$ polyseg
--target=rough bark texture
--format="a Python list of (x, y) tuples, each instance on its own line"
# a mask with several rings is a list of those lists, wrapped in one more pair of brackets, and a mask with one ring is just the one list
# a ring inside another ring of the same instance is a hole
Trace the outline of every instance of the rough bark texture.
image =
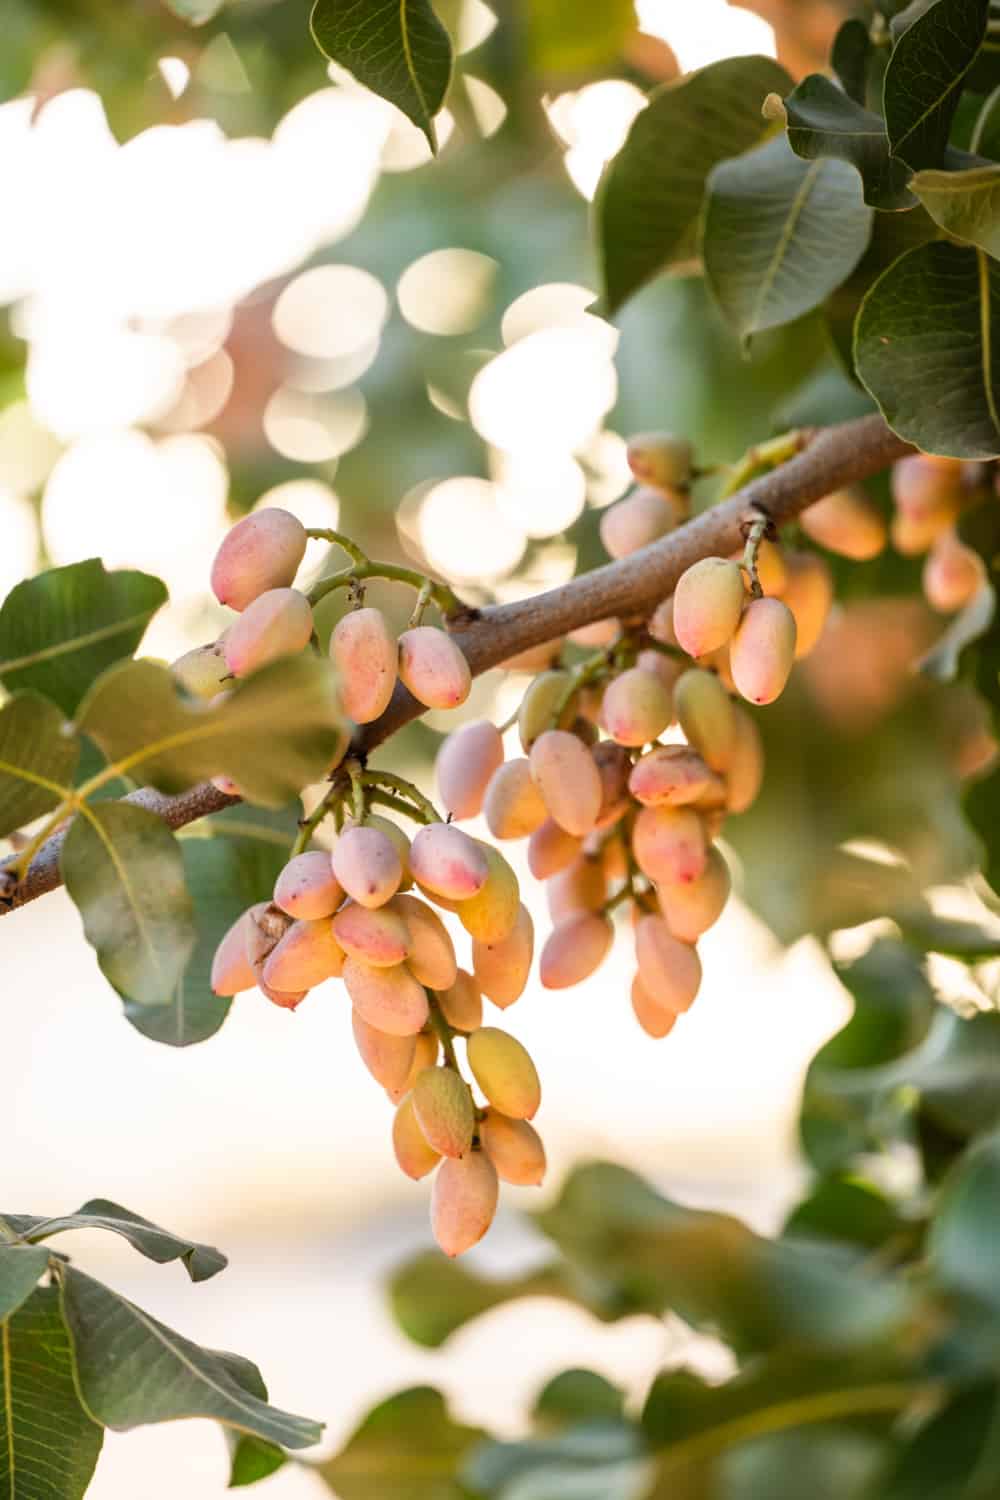
[[(515, 654), (591, 622), (615, 615), (641, 615), (670, 594), (684, 569), (704, 556), (731, 554), (741, 546), (741, 525), (753, 509), (762, 510), (779, 526), (792, 519), (809, 504), (836, 489), (879, 472), (911, 450), (877, 415), (818, 431), (799, 454), (780, 467), (757, 478), (733, 495), (639, 552), (571, 580), (565, 585), (514, 603), (489, 607), (451, 629), (454, 638), (467, 656), (474, 676), (481, 674)], [(147, 787), (124, 799), (158, 813), (173, 830), (239, 802), (206, 782), (177, 796), (165, 796)], [(20, 885), (0, 899), (0, 914), (12, 911), (60, 885), (59, 859), (63, 836), (60, 832), (42, 846)], [(384, 714), (359, 735), (356, 747), (363, 752), (373, 749), (425, 710), (400, 684)]]

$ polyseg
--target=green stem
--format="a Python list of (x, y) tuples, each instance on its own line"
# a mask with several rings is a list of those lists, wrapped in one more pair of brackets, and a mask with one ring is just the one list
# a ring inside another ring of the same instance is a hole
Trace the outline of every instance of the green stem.
[(460, 1069), (454, 1046), (454, 1032), (442, 1011), (435, 992), (427, 989), (431, 1023), (441, 1043), (448, 1067), (460, 1074)]
[(749, 576), (751, 588), (751, 598), (756, 599), (762, 598), (763, 592), (758, 571), (758, 557), (761, 545), (771, 524), (767, 517), (761, 516), (750, 524), (747, 535), (742, 566)]
[(423, 795), (413, 783), (394, 773), (377, 769), (364, 771), (360, 776), (361, 784), (366, 787), (372, 786), (385, 788), (412, 802), (416, 806), (425, 822), (440, 822), (444, 821), (428, 798)]
[(17, 855), (11, 866), (15, 873), (18, 882), (24, 878), (37, 852), (63, 820), (67, 817), (78, 807), (84, 788), (64, 799), (25, 846)]
[(429, 821), (437, 821), (437, 819), (428, 820), (418, 809), (389, 792), (381, 790), (375, 787), (368, 787), (367, 792), (367, 798), (369, 805), (378, 805), (394, 811), (424, 825)]
[(342, 801), (346, 790), (339, 779), (324, 796), (310, 815), (299, 822), (297, 835), (292, 847), (290, 859), (306, 851), (315, 831), (323, 820), (335, 810), (336, 805)]
[(446, 620), (465, 611), (467, 607), (447, 585), (434, 582), (412, 569), (392, 564), (363, 559), (349, 567), (318, 581), (308, 592), (307, 598), (314, 606), (327, 595), (341, 588), (347, 588), (366, 579), (379, 579), (403, 583), (416, 590), (419, 595), (426, 590), (425, 603), (432, 600)]
[(796, 455), (802, 448), (805, 436), (802, 431), (796, 429), (751, 447), (730, 469), (719, 496), (720, 500), (731, 495), (741, 488), (760, 470), (778, 467)]
[(352, 540), (336, 530), (324, 528), (307, 528), (306, 533), (308, 538), (316, 540), (322, 540), (339, 547), (357, 564), (366, 564), (368, 559), (365, 553)]

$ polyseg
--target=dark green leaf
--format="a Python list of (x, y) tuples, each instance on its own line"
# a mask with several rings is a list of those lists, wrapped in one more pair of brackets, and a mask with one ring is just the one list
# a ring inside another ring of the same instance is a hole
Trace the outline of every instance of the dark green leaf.
[(782, 67), (766, 57), (729, 58), (652, 92), (648, 106), (637, 115), (625, 143), (606, 170), (595, 201), (596, 227), (607, 311), (615, 312), (635, 291), (659, 272), (688, 264), (697, 256), (697, 233), (707, 175), (717, 163), (755, 146), (768, 128), (759, 111), (769, 91), (784, 91), (789, 81)]
[(49, 1254), (44, 1248), (30, 1245), (0, 1244), (0, 1321), (7, 1319), (29, 1297), (48, 1266)]
[(976, 922), (940, 917), (928, 911), (897, 916), (896, 920), (906, 940), (923, 951), (940, 953), (972, 964), (1000, 956), (1000, 930), (987, 928)]
[(648, 1491), (651, 1468), (635, 1429), (623, 1423), (603, 1421), (574, 1427), (558, 1436), (514, 1442), (484, 1444), (474, 1452), (464, 1473), (476, 1492), (509, 1500), (642, 1500)]
[(961, 171), (925, 170), (916, 174), (910, 183), (912, 188), (936, 223), (950, 235), (979, 247), (993, 257), (1000, 255), (1000, 166), (990, 165)]
[(193, 906), (185, 881), (180, 845), (159, 816), (129, 803), (104, 802), (83, 806), (70, 827), (61, 851), (61, 871), (68, 893), (80, 911), (87, 940), (96, 951), (103, 973), (120, 993), (138, 1004), (163, 1005), (171, 1001), (196, 941)]
[(847, 95), (856, 103), (863, 106), (867, 103), (867, 85), (868, 67), (872, 46), (868, 26), (859, 17), (850, 17), (842, 23), (835, 36), (830, 59), (833, 70)]
[[(869, 245), (853, 274), (834, 291), (826, 303), (826, 315), (838, 352), (846, 369), (854, 372), (853, 340), (855, 319), (864, 296), (876, 279), (906, 251), (940, 237), (938, 226), (918, 203), (913, 209), (902, 213), (875, 213)], [(825, 423), (829, 418), (821, 415), (818, 420)]]
[(959, 1392), (912, 1435), (879, 1483), (878, 1500), (987, 1500), (995, 1491), (996, 1472), (994, 1466), (980, 1467), (984, 1451), (996, 1431), (998, 1394), (995, 1385), (990, 1384)]
[[(63, 1314), (70, 1335), (80, 1395), (95, 1420), (118, 1431), (146, 1424), (190, 1417), (207, 1417), (287, 1447), (298, 1449), (319, 1441), (321, 1424), (277, 1410), (247, 1388), (244, 1368), (257, 1372), (244, 1360), (196, 1345), (73, 1266), (62, 1265), (59, 1274)], [(242, 1377), (234, 1373), (234, 1362)]]
[(820, 1180), (805, 1199), (796, 1206), (785, 1223), (783, 1234), (790, 1237), (802, 1236), (832, 1239), (875, 1250), (895, 1236), (910, 1229), (890, 1201), (869, 1184), (842, 1177), (831, 1176)]
[(10, 691), (30, 687), (54, 701), (70, 717), (93, 680), (111, 664), (134, 653), (153, 615), (167, 600), (167, 590), (158, 578), (136, 571), (106, 571), (98, 558), (47, 571), (14, 587), (0, 609), (0, 679)]
[(372, 1409), (339, 1453), (319, 1466), (316, 1471), (341, 1500), (461, 1500), (465, 1493), (456, 1474), (466, 1455), (484, 1436), (479, 1430), (454, 1424), (439, 1393), (430, 1387), (414, 1387), (398, 1393)]
[(996, 1228), (997, 1205), (1000, 1200), (1000, 1135), (995, 1134), (975, 1143), (961, 1159), (946, 1180), (928, 1239), (928, 1255), (936, 1277), (947, 1290), (969, 1296), (989, 1309), (994, 1317), (1000, 1316), (1000, 1256)]
[(53, 704), (30, 691), (14, 696), (0, 711), (0, 838), (7, 835), (57, 807), (71, 792), (73, 773), (79, 753), (79, 741), (74, 735), (65, 733), (66, 725), (62, 714)]
[(864, 205), (858, 174), (846, 162), (830, 159), (807, 162), (795, 155), (782, 136), (739, 158), (718, 164), (709, 176), (702, 253), (709, 284), (726, 318), (745, 340), (761, 330), (791, 322), (822, 302), (854, 270), (868, 244), (873, 212)]
[(0, 1406), (0, 1492), (14, 1500), (80, 1500), (91, 1481), (103, 1440), (102, 1429), (86, 1413), (75, 1390), (70, 1346), (60, 1314), (58, 1294), (54, 1288), (38, 1288), (0, 1328), (0, 1366), (4, 1393)]
[(976, 122), (971, 134), (969, 146), (970, 151), (987, 158), (996, 159), (1000, 154), (1000, 80), (997, 85), (982, 102)]
[(907, 252), (879, 278), (864, 299), (856, 325), (855, 360), (858, 373), (894, 430), (926, 451), (966, 458), (987, 458), (1000, 454), (1000, 352), (996, 335), (1000, 313), (1000, 267), (979, 251), (937, 241)]
[[(232, 1002), (212, 993), (209, 977), (216, 946), (234, 921), (253, 904), (270, 898), (274, 883), (289, 855), (292, 838), (253, 823), (256, 811), (245, 807), (231, 810), (244, 816), (242, 821), (220, 822), (218, 826), (236, 830), (246, 828), (247, 836), (182, 839), (181, 844), (187, 886), (192, 898), (197, 935), (196, 945), (170, 1004), (153, 1007), (126, 1001), (124, 1013), (133, 1026), (149, 1039), (174, 1046), (187, 1046), (206, 1040), (222, 1026)], [(274, 835), (266, 839), (250, 835), (256, 832)]]
[(234, 778), (249, 801), (279, 807), (328, 770), (337, 748), (343, 723), (338, 704), (332, 666), (314, 656), (305, 654), (273, 663), (239, 683), (225, 701), (211, 708), (182, 697), (169, 670), (150, 661), (128, 662), (109, 670), (96, 682), (79, 710), (78, 727), (96, 742), (116, 770), (143, 778), (164, 792), (177, 792), (220, 773)]
[(849, 162), (862, 176), (865, 203), (884, 211), (911, 208), (917, 201), (907, 185), (911, 173), (905, 162), (891, 154), (883, 120), (851, 99), (826, 77), (815, 74), (807, 77), (784, 99), (788, 140), (796, 154), (807, 159), (834, 157)]
[(555, 73), (585, 71), (602, 68), (618, 60), (626, 42), (637, 26), (633, 0), (533, 0), (524, 13), (528, 51), (533, 67), (539, 71)]
[(958, 675), (962, 653), (989, 630), (995, 614), (996, 597), (993, 588), (985, 582), (975, 596), (953, 619), (931, 649), (920, 658), (916, 664), (918, 670), (931, 679), (944, 682), (953, 681)]
[(92, 1199), (71, 1214), (45, 1218), (34, 1216), (6, 1215), (5, 1219), (18, 1234), (33, 1243), (46, 1239), (55, 1234), (73, 1230), (100, 1229), (121, 1235), (146, 1257), (161, 1264), (180, 1259), (193, 1282), (207, 1280), (225, 1268), (228, 1259), (214, 1247), (179, 1237), (109, 1200)]
[[(725, 1500), (804, 1500), (872, 1500), (882, 1492), (877, 1488), (890, 1446), (885, 1434), (873, 1431), (875, 1419), (868, 1417), (849, 1425), (843, 1422), (797, 1428), (749, 1440), (722, 1457), (717, 1466)], [(667, 1496), (658, 1490), (649, 1500), (667, 1500)], [(674, 1482), (676, 1471), (667, 1474), (667, 1483)], [(887, 1419), (879, 1418), (878, 1425), (884, 1430)]]
[(279, 1448), (258, 1438), (245, 1434), (235, 1439), (232, 1450), (229, 1489), (249, 1485), (268, 1477), (284, 1466), (288, 1456)]
[(941, 165), (947, 145), (951, 125), (961, 92), (963, 78), (972, 65), (986, 31), (987, 0), (937, 0), (903, 30), (895, 45), (884, 77), (883, 98), (886, 128), (893, 156), (903, 160), (914, 170)]
[(452, 74), (452, 49), (448, 33), (437, 18), (429, 0), (316, 0), (310, 17), (313, 36), (320, 49), (327, 57), (353, 74), (361, 84), (395, 104), (426, 136), (432, 150), (436, 150), (434, 118), (445, 100)]
[(568, 1423), (595, 1420), (622, 1420), (624, 1401), (623, 1392), (603, 1376), (585, 1369), (568, 1369), (553, 1377), (540, 1392), (536, 1400), (533, 1415), (534, 1421), (541, 1426), (560, 1427)]

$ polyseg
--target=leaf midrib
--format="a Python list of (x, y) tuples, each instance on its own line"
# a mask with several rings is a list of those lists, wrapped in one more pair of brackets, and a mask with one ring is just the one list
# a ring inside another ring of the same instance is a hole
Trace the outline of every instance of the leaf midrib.
[(128, 877), (126, 868), (122, 863), (114, 846), (93, 810), (84, 802), (79, 805), (79, 811), (94, 830), (106, 851), (132, 910), (143, 945), (147, 949), (160, 980), (161, 986), (165, 983), (166, 979), (161, 956), (152, 941), (146, 921), (136, 901), (132, 885)]
[(810, 164), (794, 197), (778, 240), (766, 270), (753, 305), (750, 324), (746, 333), (757, 331), (763, 308), (772, 290), (794, 232), (823, 164), (821, 158)]
[(148, 621), (154, 611), (146, 610), (138, 614), (112, 624), (97, 628), (85, 634), (40, 649), (25, 656), (0, 661), (0, 676), (6, 676), (30, 666), (76, 651), (118, 634), (125, 633)]

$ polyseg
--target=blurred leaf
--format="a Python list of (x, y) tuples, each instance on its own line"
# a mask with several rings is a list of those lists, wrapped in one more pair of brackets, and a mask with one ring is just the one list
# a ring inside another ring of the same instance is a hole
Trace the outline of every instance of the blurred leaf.
[(74, 1385), (70, 1346), (60, 1314), (58, 1294), (54, 1288), (39, 1288), (1, 1325), (0, 1366), (4, 1400), (0, 1403), (0, 1485), (11, 1500), (80, 1500), (90, 1483), (102, 1445), (103, 1432), (82, 1407)]
[[(2, 1243), (0, 1247), (0, 1322), (9, 1318), (27, 1299), (48, 1267), (49, 1254), (43, 1247)], [(5, 1222), (13, 1226), (8, 1218)]]
[(697, 255), (697, 233), (706, 180), (711, 169), (719, 162), (755, 146), (768, 129), (759, 109), (767, 92), (784, 90), (789, 84), (787, 73), (775, 62), (765, 57), (739, 57), (722, 60), (681, 80), (653, 91), (648, 105), (636, 116), (623, 147), (606, 168), (595, 201), (595, 222), (607, 312), (614, 313), (647, 281), (662, 271), (688, 264)]
[(163, 0), (169, 9), (182, 20), (193, 26), (201, 26), (214, 19), (223, 9), (228, 0)]
[(62, 847), (60, 866), (66, 889), (82, 916), (86, 938), (96, 952), (102, 971), (118, 992), (140, 1005), (164, 1005), (171, 999), (192, 951), (196, 937), (193, 905), (185, 882), (180, 845), (161, 818), (149, 810), (127, 803), (105, 802), (82, 806), (72, 823)]
[[(879, 1483), (878, 1500), (987, 1500), (996, 1493), (996, 1455), (995, 1448), (998, 1414), (998, 1393), (995, 1385), (991, 1384), (959, 1392), (912, 1435)], [(983, 1462), (992, 1443), (994, 1447), (993, 1460), (987, 1467)]]
[(931, 649), (918, 660), (916, 666), (925, 676), (938, 681), (953, 681), (958, 674), (962, 653), (989, 630), (995, 614), (996, 598), (993, 588), (985, 582), (975, 596), (950, 623)]
[(673, 1311), (697, 1328), (718, 1333), (738, 1354), (768, 1349), (786, 1340), (846, 1346), (883, 1335), (906, 1315), (907, 1297), (903, 1289), (886, 1278), (857, 1275), (856, 1260), (833, 1246), (820, 1247), (765, 1240), (731, 1217), (685, 1209), (658, 1195), (648, 1184), (623, 1168), (598, 1163), (572, 1171), (554, 1205), (534, 1217), (541, 1228), (558, 1246), (586, 1286), (591, 1283), (604, 1302), (613, 1295), (623, 1313)]
[[(987, 458), (1000, 454), (1000, 399), (997, 343), (992, 329), (1000, 311), (1000, 267), (979, 251), (936, 241), (907, 252), (876, 281), (863, 301), (856, 325), (855, 357), (858, 373), (894, 430), (926, 451), (966, 458)], [(926, 400), (932, 389), (936, 399)]]
[[(722, 1492), (729, 1500), (821, 1500), (871, 1500), (880, 1495), (879, 1484), (889, 1445), (884, 1437), (872, 1431), (872, 1419), (849, 1427), (843, 1423), (792, 1429), (745, 1442), (722, 1457), (718, 1466)], [(667, 1500), (663, 1494), (650, 1500)]]
[(577, 1426), (555, 1437), (483, 1444), (473, 1454), (464, 1473), (475, 1491), (507, 1500), (643, 1500), (648, 1491), (652, 1470), (635, 1429), (623, 1422), (602, 1421)]
[(249, 1373), (258, 1389), (263, 1389), (257, 1369), (239, 1357), (199, 1347), (70, 1264), (58, 1270), (63, 1314), (70, 1335), (80, 1395), (94, 1419), (118, 1431), (146, 1424), (198, 1416), (212, 1418), (226, 1425), (293, 1449), (318, 1442), (323, 1425), (273, 1408), (246, 1385)]
[(44, 572), (15, 586), (0, 607), (0, 679), (11, 692), (30, 687), (53, 701), (70, 717), (95, 678), (108, 667), (136, 650), (154, 613), (167, 601), (167, 589), (158, 578), (136, 571), (107, 571), (98, 558)]
[(394, 1318), (407, 1337), (425, 1347), (438, 1348), (462, 1325), (498, 1305), (527, 1296), (571, 1296), (559, 1267), (547, 1267), (521, 1277), (503, 1280), (480, 1276), (435, 1252), (426, 1252), (407, 1261), (394, 1272), (388, 1283), (388, 1293)]
[(532, 0), (524, 14), (528, 51), (532, 65), (537, 71), (556, 73), (600, 69), (618, 60), (629, 37), (637, 28), (634, 0)]
[(896, 920), (906, 941), (924, 951), (937, 953), (962, 960), (968, 963), (977, 963), (1000, 955), (1000, 932), (991, 931), (977, 923), (937, 916), (928, 911), (897, 916)]
[(717, 1458), (732, 1447), (759, 1437), (821, 1424), (871, 1420), (885, 1425), (913, 1404), (925, 1382), (898, 1357), (866, 1355), (853, 1360), (791, 1351), (764, 1359), (720, 1385), (711, 1386), (687, 1371), (668, 1372), (655, 1380), (642, 1413), (642, 1430), (650, 1449), (656, 1452), (661, 1483), (677, 1468)]
[(581, 1368), (572, 1368), (559, 1373), (546, 1384), (537, 1396), (532, 1415), (535, 1423), (544, 1427), (561, 1427), (569, 1423), (596, 1420), (618, 1421), (623, 1417), (624, 1395), (621, 1389), (596, 1372)]
[(996, 159), (1000, 154), (1000, 95), (994, 87), (986, 98), (981, 100), (979, 113), (971, 134), (970, 150), (982, 156)]
[(858, 961), (835, 968), (838, 976), (851, 995), (855, 1005), (853, 1017), (814, 1057), (806, 1077), (799, 1126), (803, 1147), (812, 1164), (822, 1172), (839, 1169), (880, 1142), (883, 1133), (896, 1133), (901, 1111), (886, 1080), (886, 1067), (913, 1052), (926, 1037), (937, 1005), (918, 958), (902, 944), (879, 939)]
[(997, 1204), (1000, 1199), (1000, 1134), (994, 1133), (972, 1145), (945, 1180), (928, 1239), (929, 1260), (937, 1279), (947, 1290), (971, 1297), (996, 1317), (1000, 1317), (1000, 1258), (996, 1229)]
[(182, 698), (169, 670), (150, 661), (127, 662), (109, 670), (95, 683), (80, 708), (77, 723), (96, 742), (118, 771), (136, 773), (163, 792), (177, 792), (221, 773), (234, 778), (248, 800), (278, 807), (327, 772), (337, 749), (342, 722), (331, 664), (305, 654), (274, 662), (238, 683), (226, 701), (212, 707)]
[(254, 1436), (244, 1434), (233, 1441), (231, 1456), (231, 1467), (228, 1487), (233, 1488), (250, 1485), (275, 1473), (288, 1462), (287, 1455), (279, 1448)]
[(718, 164), (709, 175), (702, 252), (709, 284), (726, 318), (746, 341), (756, 332), (792, 321), (821, 303), (852, 272), (868, 245), (873, 215), (863, 202), (857, 174), (847, 163), (831, 159), (806, 162), (793, 153), (782, 135), (741, 157)]
[(449, 35), (427, 0), (335, 0), (316, 0), (311, 15), (311, 31), (320, 50), (331, 60), (349, 71), (359, 82), (396, 106), (424, 133), (433, 152), (436, 148), (434, 118), (443, 104), (451, 80), (452, 50)]
[(915, 1232), (916, 1227), (903, 1220), (892, 1203), (868, 1183), (837, 1176), (827, 1176), (818, 1181), (807, 1196), (790, 1213), (782, 1232), (785, 1237), (816, 1237), (837, 1240), (869, 1249), (875, 1250), (902, 1233), (908, 1235)]
[(796, 154), (806, 159), (833, 157), (849, 162), (862, 176), (865, 203), (880, 210), (899, 210), (913, 207), (917, 200), (907, 186), (911, 173), (905, 162), (891, 155), (884, 122), (881, 117), (863, 108), (823, 75), (813, 74), (804, 79), (784, 100), (788, 140)]
[(904, 160), (913, 170), (940, 165), (947, 145), (950, 129), (961, 91), (962, 79), (972, 65), (985, 34), (988, 8), (987, 0), (940, 0), (916, 16), (896, 40), (884, 77), (883, 100), (887, 134), (893, 156)]
[(924, 170), (912, 178), (912, 188), (936, 223), (950, 235), (974, 245), (994, 257), (1000, 254), (1000, 166), (990, 165), (959, 171)]
[(99, 1229), (116, 1233), (129, 1241), (134, 1248), (151, 1260), (161, 1264), (180, 1259), (191, 1280), (197, 1282), (209, 1279), (227, 1266), (227, 1258), (214, 1247), (179, 1237), (109, 1200), (93, 1199), (85, 1203), (72, 1214), (49, 1217), (5, 1215), (5, 1220), (20, 1235), (33, 1243), (68, 1230)]
[(258, 837), (253, 834), (271, 835), (272, 830), (254, 824), (253, 819), (262, 815), (256, 810), (244, 807), (230, 810), (243, 820), (217, 821), (220, 829), (246, 830), (246, 836), (183, 839), (181, 845), (186, 883), (192, 899), (197, 937), (195, 946), (170, 1004), (153, 1007), (126, 1001), (125, 1016), (137, 1030), (152, 1040), (173, 1046), (187, 1046), (206, 1040), (219, 1029), (227, 1017), (232, 1001), (213, 994), (210, 982), (211, 965), (219, 941), (242, 913), (257, 902), (270, 899), (276, 879), (289, 856), (293, 835), (286, 837), (274, 830), (274, 837)]
[(74, 735), (63, 733), (66, 727), (63, 715), (53, 704), (30, 691), (14, 697), (0, 709), (0, 838), (7, 835), (57, 807), (71, 792), (71, 783), (80, 748), (79, 741)]
[(372, 1409), (339, 1453), (315, 1468), (340, 1500), (461, 1500), (467, 1493), (455, 1476), (466, 1456), (484, 1435), (478, 1430), (453, 1423), (440, 1393), (429, 1387), (413, 1387), (396, 1394)]

